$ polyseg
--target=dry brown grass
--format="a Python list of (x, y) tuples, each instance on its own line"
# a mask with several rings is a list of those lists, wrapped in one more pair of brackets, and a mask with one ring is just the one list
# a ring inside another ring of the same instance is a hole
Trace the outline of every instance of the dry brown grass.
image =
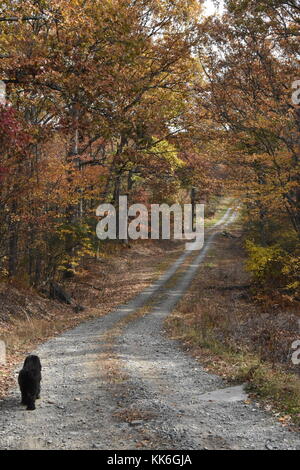
[(215, 372), (233, 381), (248, 381), (250, 389), (264, 399), (268, 406), (273, 406), (287, 415), (291, 414), (297, 423), (300, 417), (300, 387), (299, 366), (294, 366), (291, 361), (291, 344), (295, 339), (299, 339), (298, 322), (300, 315), (299, 306), (274, 299), (264, 299), (264, 302), (258, 302), (252, 289), (248, 287), (251, 282), (244, 268), (244, 253), (240, 227), (236, 224), (230, 231), (236, 238), (229, 238), (219, 235), (215, 241), (191, 288), (166, 323), (167, 330), (172, 337), (181, 340), (185, 348), (191, 352), (204, 366), (207, 370)]
[(119, 411), (115, 412), (113, 416), (122, 422), (133, 423), (131, 422), (140, 420), (144, 421), (152, 420), (155, 416), (155, 414), (150, 412), (151, 411), (143, 411), (139, 409), (135, 408), (131, 408), (129, 409), (123, 409)]

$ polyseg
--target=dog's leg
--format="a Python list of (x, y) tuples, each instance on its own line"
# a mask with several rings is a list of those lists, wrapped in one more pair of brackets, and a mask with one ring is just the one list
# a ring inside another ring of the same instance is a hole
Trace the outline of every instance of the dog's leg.
[(22, 392), (21, 390), (21, 404), (23, 405), (27, 405), (27, 402), (26, 395), (23, 390)]
[(35, 396), (30, 394), (28, 394), (27, 397), (27, 410), (35, 410)]
[(19, 382), (21, 394), (21, 405), (27, 405), (27, 394), (25, 389), (23, 385)]
[(39, 384), (37, 388), (36, 399), (40, 399), (41, 388)]

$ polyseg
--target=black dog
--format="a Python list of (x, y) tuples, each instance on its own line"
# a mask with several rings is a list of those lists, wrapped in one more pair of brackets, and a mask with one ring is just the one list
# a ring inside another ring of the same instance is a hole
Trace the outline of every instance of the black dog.
[(29, 355), (25, 360), (23, 367), (19, 373), (18, 380), (21, 392), (22, 398), (22, 404), (27, 406), (27, 410), (35, 410), (35, 400), (40, 398), (41, 369), (42, 369), (39, 357), (35, 355)]

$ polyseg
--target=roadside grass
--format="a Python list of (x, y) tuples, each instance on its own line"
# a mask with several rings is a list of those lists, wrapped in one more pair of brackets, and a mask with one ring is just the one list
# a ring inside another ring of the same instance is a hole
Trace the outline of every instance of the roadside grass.
[(203, 365), (206, 370), (220, 375), (234, 384), (247, 383), (246, 389), (253, 399), (259, 398), (263, 403), (268, 411), (272, 410), (279, 420), (285, 423), (291, 423), (291, 420), (298, 428), (300, 425), (300, 378), (296, 374), (290, 373), (279, 367), (275, 369), (271, 363), (263, 362), (258, 355), (238, 351), (217, 341), (213, 334), (206, 334), (204, 338), (199, 333), (199, 329), (195, 327), (186, 328), (182, 326), (181, 322), (169, 320), (168, 325), (168, 331), (172, 338), (181, 341), (186, 349)]
[(293, 424), (300, 428), (300, 383), (299, 366), (293, 366), (290, 359), (290, 348), (298, 333), (297, 322), (300, 316), (299, 307), (295, 314), (295, 306), (289, 310), (286, 305), (279, 306), (275, 304), (261, 305), (253, 298), (248, 276), (244, 269), (244, 253), (242, 247), (241, 225), (237, 222), (228, 229), (235, 238), (227, 238), (221, 235), (216, 238), (205, 262), (201, 266), (197, 277), (193, 282), (190, 289), (179, 303), (173, 313), (164, 323), (169, 336), (181, 342), (182, 346), (200, 362), (206, 370), (220, 375), (233, 383), (247, 383), (247, 388), (251, 398), (260, 402), (267, 410), (272, 411), (283, 424)]
[(135, 421), (139, 421), (142, 420), (143, 422), (146, 421), (152, 420), (155, 416), (154, 412), (150, 412), (145, 410), (141, 410), (137, 408), (132, 408), (128, 409), (123, 409), (114, 413), (114, 417), (118, 419), (118, 421), (123, 422), (131, 423)]
[(164, 286), (164, 290), (166, 290), (174, 288), (177, 284), (179, 280), (185, 272), (188, 266), (190, 265), (191, 261), (197, 257), (198, 253), (197, 251), (192, 251), (185, 259), (184, 261), (179, 267), (170, 279), (166, 282)]

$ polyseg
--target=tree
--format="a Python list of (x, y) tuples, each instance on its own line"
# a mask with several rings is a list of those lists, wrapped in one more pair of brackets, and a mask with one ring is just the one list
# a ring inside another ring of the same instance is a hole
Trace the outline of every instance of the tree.
[[(299, 6), (294, 1), (266, 1), (257, 3), (251, 0), (243, 0), (235, 2), (226, 1), (227, 11), (223, 18), (210, 18), (203, 26), (203, 38), (199, 45), (198, 52), (206, 80), (195, 89), (201, 112), (206, 111), (206, 121), (205, 128), (210, 132), (202, 133), (203, 137), (208, 136), (214, 142), (211, 154), (214, 161), (224, 164), (230, 171), (228, 183), (237, 191), (247, 207), (247, 216), (248, 226), (256, 229), (252, 234), (256, 242), (265, 247), (279, 243), (286, 254), (286, 263), (298, 256), (300, 231), (299, 218), (299, 124), (297, 111), (291, 100), (293, 80), (297, 79), (299, 51)], [(280, 223), (285, 219), (289, 232), (288, 236)]]
[(137, 194), (141, 180), (149, 190), (149, 198), (161, 180), (166, 188), (165, 196), (180, 189), (181, 180), (167, 149), (180, 161), (182, 137), (190, 127), (189, 105), (191, 84), (199, 71), (192, 51), (198, 39), (200, 4), (198, 0), (166, 2), (162, 0), (48, 1), (27, 0), (21, 3), (8, 1), (2, 2), (0, 15), (5, 21), (1, 22), (1, 74), (7, 85), (8, 98), (28, 128), (31, 138), (27, 151), (30, 155), (28, 165), (20, 171), (31, 186), (31, 191), (18, 209), (24, 216), (20, 222), (23, 237), (17, 241), (19, 266), (26, 266), (30, 282), (37, 284), (61, 269), (72, 271), (79, 257), (93, 247), (94, 211), (101, 199), (110, 199), (117, 203), (120, 192)]

